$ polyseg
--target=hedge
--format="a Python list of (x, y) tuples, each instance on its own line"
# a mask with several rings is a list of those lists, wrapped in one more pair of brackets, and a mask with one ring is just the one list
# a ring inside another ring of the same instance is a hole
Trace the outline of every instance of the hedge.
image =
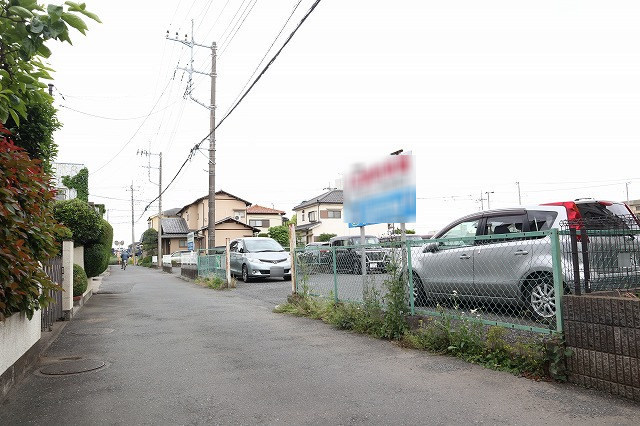
[(88, 278), (86, 274), (84, 269), (80, 266), (74, 263), (73, 268), (73, 295), (74, 297), (83, 295), (87, 288)]

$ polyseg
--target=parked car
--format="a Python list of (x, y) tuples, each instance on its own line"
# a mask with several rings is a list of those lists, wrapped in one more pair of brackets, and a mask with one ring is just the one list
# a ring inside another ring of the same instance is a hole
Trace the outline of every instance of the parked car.
[[(555, 316), (555, 298), (551, 254), (551, 241), (549, 237), (507, 239), (505, 234), (547, 230), (561, 227), (561, 222), (599, 215), (612, 221), (617, 221), (631, 213), (623, 203), (614, 203), (591, 200), (579, 200), (574, 202), (554, 203), (529, 207), (477, 212), (456, 220), (434, 235), (433, 239), (442, 239), (412, 250), (412, 263), (415, 301), (419, 304), (427, 300), (448, 297), (455, 293), (460, 299), (469, 299), (490, 302), (513, 302), (526, 306), (537, 318), (549, 318)], [(605, 237), (590, 239), (592, 246), (603, 248), (608, 244)], [(564, 284), (568, 292), (572, 272), (564, 267)], [(491, 239), (475, 239), (479, 236), (489, 236)], [(616, 264), (619, 256), (614, 255)], [(563, 258), (563, 262), (568, 262), (568, 258)]]
[(274, 277), (281, 277), (287, 280), (291, 280), (291, 266), (289, 254), (277, 241), (271, 238), (261, 237), (247, 237), (233, 240), (230, 244), (230, 264), (231, 274), (235, 276), (240, 276), (245, 283), (251, 279), (261, 277), (265, 278)]
[(329, 242), (311, 242), (306, 245), (304, 251), (300, 254), (300, 258), (305, 264), (305, 265), (312, 270), (308, 272), (318, 272), (325, 271), (332, 268), (332, 256)]
[[(356, 274), (362, 274), (363, 270), (362, 265), (362, 253), (361, 240), (359, 236), (337, 236), (330, 239), (330, 246), (335, 247), (336, 263), (337, 272), (346, 272)], [(389, 250), (382, 247), (378, 238), (374, 236), (366, 236), (364, 252), (366, 257), (366, 267), (367, 273), (382, 273), (386, 271), (390, 261)]]

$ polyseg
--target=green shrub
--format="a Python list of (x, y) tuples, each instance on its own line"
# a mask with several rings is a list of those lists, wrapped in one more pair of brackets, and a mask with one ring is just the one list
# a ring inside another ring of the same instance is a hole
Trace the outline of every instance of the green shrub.
[[(23, 149), (17, 147), (4, 137), (0, 137), (0, 253), (0, 322), (15, 312), (24, 312), (28, 318), (32, 318), (34, 311), (46, 305), (50, 301), (45, 290), (58, 288), (42, 270), (38, 262), (55, 255), (60, 251), (55, 239), (57, 225), (51, 210), (54, 194), (48, 185), (49, 177), (44, 174), (38, 160), (32, 160)], [(6, 131), (0, 123), (0, 131)]]
[(105, 251), (107, 247), (100, 243), (97, 243), (84, 246), (84, 264), (86, 273), (89, 278), (97, 276), (106, 270), (108, 260), (108, 256), (105, 263)]
[[(75, 246), (85, 246), (89, 244), (101, 241), (102, 233), (102, 219), (98, 213), (87, 203), (79, 199), (74, 199), (70, 200), (57, 201), (54, 206), (54, 215), (57, 221), (71, 230), (73, 234), (73, 238)], [(107, 246), (111, 247), (111, 240)]]
[(289, 247), (289, 228), (284, 225), (279, 226), (275, 226), (268, 229), (268, 236), (274, 239), (284, 247)]
[(88, 279), (87, 275), (82, 267), (74, 263), (73, 268), (73, 295), (74, 297), (83, 295), (87, 288), (88, 283)]
[(109, 265), (118, 265), (119, 263), (117, 256), (113, 255), (110, 255), (109, 260)]
[(141, 237), (141, 241), (143, 249), (145, 252), (151, 255), (157, 255), (158, 237), (158, 232), (154, 228), (150, 228), (143, 232)]
[(147, 256), (143, 258), (142, 258), (139, 263), (139, 266), (148, 267), (154, 266), (153, 265), (152, 260), (152, 256)]
[(266, 233), (262, 232), (264, 233), (260, 233), (259, 232), (258, 237), (269, 237), (269, 235), (270, 234)]
[(329, 233), (323, 233), (319, 235), (318, 240), (320, 242), (327, 242), (332, 238), (336, 236), (337, 236), (337, 234)]

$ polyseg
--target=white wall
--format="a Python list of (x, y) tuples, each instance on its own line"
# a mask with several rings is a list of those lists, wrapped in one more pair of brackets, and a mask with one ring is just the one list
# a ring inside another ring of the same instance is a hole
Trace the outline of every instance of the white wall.
[(76, 264), (80, 266), (84, 269), (84, 246), (74, 247), (74, 255), (73, 253), (74, 264)]
[(0, 374), (2, 374), (40, 339), (41, 335), (41, 309), (34, 313), (32, 320), (28, 320), (25, 314), (19, 313), (14, 314), (3, 322), (0, 322)]

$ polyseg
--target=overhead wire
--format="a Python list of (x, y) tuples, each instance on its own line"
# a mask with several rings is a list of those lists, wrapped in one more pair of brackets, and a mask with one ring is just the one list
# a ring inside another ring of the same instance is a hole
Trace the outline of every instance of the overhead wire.
[(78, 110), (63, 104), (60, 104), (59, 107), (82, 114), (88, 116), (101, 119), (119, 121), (127, 121), (136, 120), (144, 118), (148, 118), (149, 116), (157, 114), (165, 110), (175, 103), (170, 104), (163, 108), (145, 115), (134, 117), (121, 117), (123, 118), (115, 117), (109, 117), (90, 113)]
[(251, 91), (262, 77), (276, 60), (280, 54), (289, 43), (300, 28), (319, 4), (322, 0), (315, 0), (315, 1), (280, 48), (274, 55), (246, 91), (216, 126), (208, 134), (192, 147), (187, 157), (178, 170), (172, 179), (158, 196), (151, 201), (144, 209), (140, 217), (141, 219), (152, 203), (159, 199), (168, 189), (182, 171), (186, 165), (193, 157), (194, 153), (200, 149), (201, 144), (209, 138), (235, 110)]
[(296, 4), (278, 33), (254, 70), (234, 100), (232, 104), (236, 102), (249, 84), (253, 78), (275, 44), (280, 37), (286, 27), (298, 8), (302, 1), (303, 0), (299, 0)]
[(248, 10), (245, 15), (239, 18), (242, 19), (236, 27), (232, 30), (233, 34), (230, 33), (230, 38), (228, 35), (227, 40), (229, 41), (224, 41), (221, 45), (220, 52), (217, 58), (221, 58), (232, 42), (239, 31), (242, 27), (247, 18), (250, 14), (257, 2), (257, 0), (253, 0), (253, 3), (250, 3), (250, 8), (248, 4)]
[(92, 173), (94, 175), (105, 168), (108, 165), (131, 143), (142, 127), (146, 122), (148, 118), (152, 114), (159, 102), (165, 94), (168, 87), (172, 80), (171, 78), (154, 104), (149, 113), (140, 124), (134, 133), (128, 141), (122, 146), (118, 152), (105, 163), (97, 169)]

